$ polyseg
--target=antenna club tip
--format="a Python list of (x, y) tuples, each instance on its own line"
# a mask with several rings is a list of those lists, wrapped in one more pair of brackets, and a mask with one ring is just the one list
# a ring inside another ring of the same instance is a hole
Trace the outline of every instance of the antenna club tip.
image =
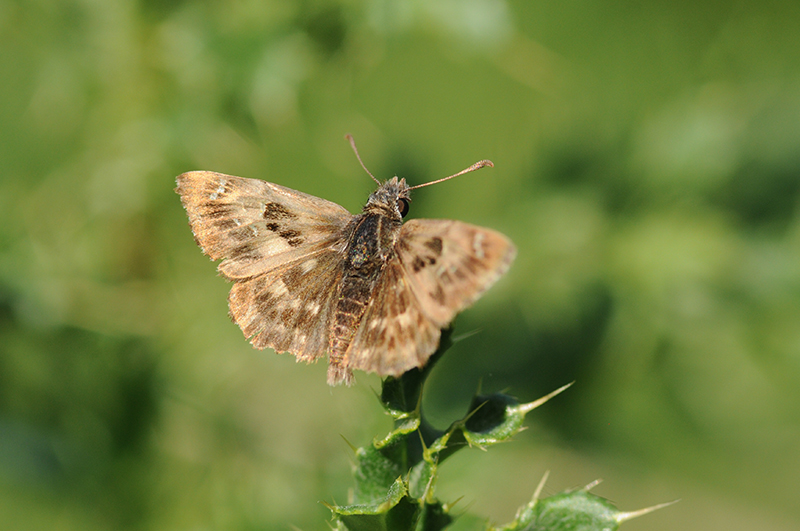
[(486, 166), (494, 168), (494, 163), (486, 158), (478, 163), (478, 164), (482, 167)]

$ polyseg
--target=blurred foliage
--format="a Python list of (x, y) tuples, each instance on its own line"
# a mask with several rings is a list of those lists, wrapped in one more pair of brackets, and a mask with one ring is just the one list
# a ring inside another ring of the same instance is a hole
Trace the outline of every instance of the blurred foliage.
[(446, 502), (465, 496), (472, 512), (508, 522), (547, 468), (555, 491), (604, 477), (596, 492), (630, 508), (681, 497), (681, 504), (625, 526), (629, 529), (797, 529), (800, 517), (795, 484), (800, 472), (800, 211), (800, 6), (794, 2), (663, 2), (658, 4), (508, 0), (443, 0), (170, 2), (9, 0), (0, 3), (0, 341), (0, 516), (8, 529), (326, 528), (327, 510), (317, 501), (346, 499), (348, 453), (338, 434), (360, 445), (387, 427), (370, 391), (378, 379), (359, 373), (356, 388), (328, 390), (323, 366), (297, 366), (290, 357), (252, 351), (226, 316), (226, 286), (194, 244), (174, 188), (174, 176), (186, 170), (207, 169), (277, 182), (358, 209), (372, 188), (342, 136), (352, 132), (369, 169), (381, 179), (398, 174), (414, 184), (451, 174), (484, 157), (497, 166), (416, 193), (411, 216), (456, 218), (502, 230), (516, 242), (520, 254), (510, 273), (455, 324), (457, 333), (480, 332), (457, 344), (432, 374), (425, 406), (432, 423), (460, 415), (480, 383), (487, 393), (507, 388), (524, 402), (575, 379), (571, 392), (542, 409), (532, 430), (478, 461), (454, 456), (437, 494)]

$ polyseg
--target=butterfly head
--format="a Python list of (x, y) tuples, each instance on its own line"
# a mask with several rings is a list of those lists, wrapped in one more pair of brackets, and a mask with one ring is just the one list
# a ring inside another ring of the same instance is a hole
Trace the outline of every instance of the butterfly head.
[(393, 178), (381, 184), (376, 191), (371, 194), (367, 203), (364, 208), (364, 212), (371, 211), (379, 211), (396, 221), (401, 222), (408, 212), (410, 201), (410, 188), (404, 179), (398, 179), (398, 176)]

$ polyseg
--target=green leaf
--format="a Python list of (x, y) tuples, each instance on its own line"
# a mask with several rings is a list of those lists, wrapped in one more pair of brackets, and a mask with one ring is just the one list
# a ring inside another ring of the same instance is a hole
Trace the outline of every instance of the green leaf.
[(617, 517), (619, 511), (608, 501), (592, 494), (585, 490), (564, 493), (540, 500), (534, 500), (520, 512), (514, 522), (502, 527), (497, 531), (614, 531), (618, 529), (620, 523)]
[(531, 502), (519, 510), (514, 521), (498, 528), (486, 528), (490, 531), (616, 531), (623, 522), (664, 507), (674, 502), (666, 503), (632, 512), (620, 512), (610, 501), (588, 492), (597, 482), (591, 484), (579, 491), (562, 493), (543, 499), (538, 499), (547, 478), (546, 473), (536, 490)]
[(352, 531), (394, 531), (405, 530), (428, 531), (439, 531), (450, 525), (452, 518), (442, 504), (437, 502), (425, 503), (408, 496), (407, 483), (403, 478), (397, 478), (386, 494), (384, 498), (373, 503), (367, 504), (357, 504), (346, 506), (329, 506), (338, 522), (338, 529)]

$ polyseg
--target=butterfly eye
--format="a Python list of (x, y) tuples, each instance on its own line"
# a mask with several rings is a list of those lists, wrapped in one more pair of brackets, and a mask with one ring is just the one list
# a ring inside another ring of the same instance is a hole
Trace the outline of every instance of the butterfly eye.
[(405, 217), (407, 214), (409, 210), (409, 202), (407, 199), (403, 198), (399, 198), (397, 201), (397, 207), (401, 217)]

